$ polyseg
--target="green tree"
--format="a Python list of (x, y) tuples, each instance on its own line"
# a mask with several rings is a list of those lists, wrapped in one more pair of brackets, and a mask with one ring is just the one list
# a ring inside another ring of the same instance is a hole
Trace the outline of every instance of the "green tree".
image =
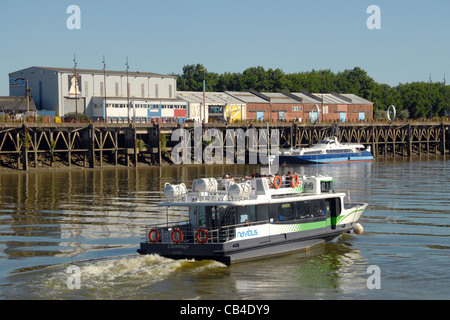
[[(203, 91), (204, 66), (201, 64), (191, 65), (187, 65), (183, 67), (183, 72), (177, 79), (177, 89), (180, 91)], [(205, 82), (205, 90), (209, 92), (215, 91), (220, 76), (216, 73), (206, 71), (205, 74), (206, 81)]]
[(262, 66), (257, 66), (259, 67), (254, 67), (248, 68), (243, 72), (242, 79), (243, 88), (246, 90), (252, 89), (263, 92), (268, 91), (269, 85), (269, 78), (267, 73)]
[(352, 93), (359, 96), (369, 100), (372, 99), (372, 94), (375, 86), (375, 82), (372, 78), (367, 75), (367, 72), (356, 66), (353, 70), (346, 70), (337, 74), (336, 79), (336, 83), (338, 88), (340, 92), (345, 93)]
[(218, 76), (218, 79), (216, 87), (216, 91), (242, 91), (242, 74), (240, 73), (232, 73), (226, 72)]
[[(375, 111), (379, 110), (381, 116), (391, 104), (396, 107), (398, 113), (404, 117), (408, 115), (414, 118), (442, 116), (449, 110), (450, 98), (449, 87), (441, 83), (415, 82), (390, 86), (386, 84), (379, 84), (367, 74), (367, 72), (359, 67), (345, 70), (336, 74), (329, 69), (285, 74), (280, 68), (274, 69), (270, 68), (266, 71), (262, 66), (248, 68), (242, 73), (233, 73), (227, 72), (220, 74), (206, 71), (206, 91), (245, 91), (252, 89), (263, 92), (278, 92), (282, 90), (293, 92), (300, 92), (304, 90), (313, 93), (329, 92), (352, 93), (373, 102)], [(183, 73), (178, 76), (177, 89), (181, 91), (203, 91), (203, 64), (183, 66)]]
[(283, 71), (279, 68), (275, 69), (270, 68), (267, 70), (268, 80), (268, 84), (267, 91), (272, 92), (279, 92), (279, 91), (287, 89), (286, 82), (286, 77)]

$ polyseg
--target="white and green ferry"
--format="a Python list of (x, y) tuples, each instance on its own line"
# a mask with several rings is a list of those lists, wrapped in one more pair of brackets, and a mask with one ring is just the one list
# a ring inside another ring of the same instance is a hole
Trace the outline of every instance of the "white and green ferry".
[(235, 262), (288, 253), (299, 250), (304, 250), (331, 240), (345, 233), (362, 233), (362, 228), (358, 220), (368, 204), (344, 202), (346, 194), (333, 191), (333, 178), (325, 176), (294, 176), (272, 176), (236, 179), (226, 178), (221, 179), (209, 178), (196, 179), (192, 183), (192, 189), (188, 190), (184, 184), (174, 185), (167, 183), (164, 192), (168, 200), (157, 205), (169, 208), (176, 206), (186, 207), (189, 214), (184, 221), (169, 222), (169, 216), (164, 224), (146, 226), (145, 241), (140, 244), (139, 254), (155, 254), (174, 259), (217, 260), (229, 265)]

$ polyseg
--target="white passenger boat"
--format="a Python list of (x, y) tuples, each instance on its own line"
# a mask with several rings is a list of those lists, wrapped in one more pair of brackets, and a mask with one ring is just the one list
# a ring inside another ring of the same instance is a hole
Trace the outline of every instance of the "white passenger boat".
[[(206, 178), (194, 180), (189, 191), (184, 184), (174, 185), (167, 183), (163, 191), (168, 200), (158, 204), (167, 208), (167, 220), (164, 224), (146, 226), (145, 239), (138, 250), (139, 254), (155, 254), (174, 259), (217, 260), (229, 265), (235, 262), (272, 256), (309, 248), (333, 239), (344, 233), (362, 233), (362, 226), (357, 222), (366, 207), (367, 203), (344, 203), (345, 194), (333, 191), (333, 178), (326, 176), (303, 176), (293, 175), (292, 177), (274, 176), (233, 179), (225, 177), (224, 179)], [(173, 222), (169, 221), (168, 211), (170, 207), (186, 207), (186, 220)]]
[(370, 162), (374, 161), (374, 158), (369, 147), (365, 147), (364, 145), (355, 143), (342, 143), (338, 142), (336, 137), (328, 137), (309, 148), (291, 149), (278, 152), (278, 164), (316, 164), (320, 163), (324, 164), (337, 163), (362, 162)]

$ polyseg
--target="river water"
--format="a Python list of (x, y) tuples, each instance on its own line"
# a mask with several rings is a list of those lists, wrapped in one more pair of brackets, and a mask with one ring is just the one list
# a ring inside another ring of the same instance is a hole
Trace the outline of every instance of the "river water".
[[(228, 172), (234, 176), (247, 175), (257, 170), (257, 166), (239, 165), (217, 165), (132, 168), (77, 169), (27, 173), (7, 171), (0, 171), (0, 299), (213, 299), (218, 300), (239, 299), (450, 299), (450, 161), (448, 157), (422, 157), (413, 159), (378, 160), (373, 163), (363, 163), (311, 166), (281, 167), (280, 174), (293, 170), (300, 174), (329, 174), (336, 178), (335, 189), (349, 193), (351, 201), (366, 201), (370, 204), (360, 220), (365, 232), (361, 235), (345, 235), (337, 240), (304, 252), (237, 264), (227, 267), (218, 262), (208, 261), (171, 260), (157, 256), (140, 256), (135, 252), (144, 237), (143, 228), (146, 224), (166, 221), (165, 210), (155, 205), (165, 197), (161, 192), (166, 182), (177, 183), (186, 182), (198, 177), (218, 177)], [(73, 267), (79, 268), (79, 283), (69, 281)], [(170, 211), (171, 220), (186, 213), (180, 211)]]

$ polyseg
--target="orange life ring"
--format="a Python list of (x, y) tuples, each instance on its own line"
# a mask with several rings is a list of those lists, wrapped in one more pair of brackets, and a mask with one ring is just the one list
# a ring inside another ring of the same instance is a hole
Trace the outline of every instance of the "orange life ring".
[[(281, 185), (282, 181), (281, 177), (279, 176), (275, 176), (273, 180), (273, 184), (275, 188), (275, 189), (279, 189)], [(278, 184), (277, 182), (278, 180)]]
[[(181, 242), (182, 242), (183, 238), (183, 234), (180, 229), (176, 228), (177, 229), (174, 229), (171, 235), (171, 239), (174, 240), (172, 241), (178, 244)], [(179, 235), (178, 239), (175, 238), (175, 234), (179, 234)]]
[[(151, 229), (148, 235), (150, 241), (154, 243), (159, 241), (160, 236), (159, 232), (155, 229)], [(154, 238), (153, 237), (154, 232), (156, 235), (156, 239)]]
[[(298, 176), (294, 174), (291, 178), (290, 183), (291, 187), (297, 187), (299, 184), (299, 180)], [(294, 182), (295, 179), (295, 184)]]
[[(202, 243), (206, 243), (209, 240), (208, 233), (205, 229), (199, 229), (196, 234), (196, 238), (198, 242), (204, 244)], [(200, 238), (200, 234), (204, 234), (205, 236), (205, 238), (203, 239)]]

